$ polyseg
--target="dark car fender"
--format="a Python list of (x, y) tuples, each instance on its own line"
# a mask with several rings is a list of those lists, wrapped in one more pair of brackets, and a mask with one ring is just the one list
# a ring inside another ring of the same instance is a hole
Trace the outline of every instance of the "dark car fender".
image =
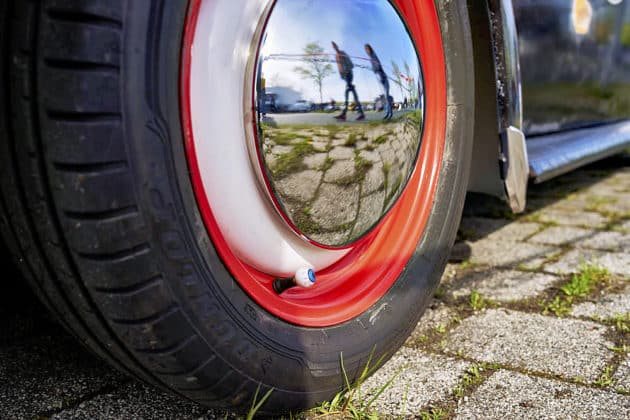
[(468, 190), (493, 195), (506, 200), (514, 212), (524, 211), (528, 176), (528, 162), (524, 136), (522, 130), (522, 100), (517, 32), (511, 0), (469, 0), (468, 5), (474, 47), (475, 95), (475, 124), (473, 154)]

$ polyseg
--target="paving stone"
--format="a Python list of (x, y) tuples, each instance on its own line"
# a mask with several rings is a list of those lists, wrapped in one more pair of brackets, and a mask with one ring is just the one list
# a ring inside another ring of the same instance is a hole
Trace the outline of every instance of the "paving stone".
[(441, 278), (440, 283), (442, 286), (446, 286), (455, 280), (456, 280), (458, 273), (460, 265), (458, 264), (449, 262), (446, 266), (443, 274)]
[(587, 226), (591, 228), (595, 228), (600, 227), (606, 224), (607, 219), (595, 212), (579, 211), (543, 211), (540, 215), (540, 220), (543, 222), (547, 222), (556, 223), (560, 225), (583, 226)]
[(584, 264), (594, 264), (607, 269), (612, 273), (618, 274), (624, 276), (628, 276), (630, 272), (630, 254), (618, 253), (611, 253), (593, 250), (581, 249), (572, 250), (565, 254), (556, 262), (545, 266), (545, 271), (557, 273), (574, 273), (579, 271), (580, 267)]
[[(475, 242), (465, 242), (469, 249), (470, 261), (474, 263), (503, 267), (513, 267), (522, 266), (526, 268), (536, 268), (546, 261), (548, 257), (555, 255), (560, 251), (558, 248), (545, 245), (511, 241), (508, 237), (500, 239), (493, 237), (489, 237)], [(464, 245), (456, 244), (460, 247)]]
[(630, 253), (630, 234), (625, 234), (620, 232), (610, 231), (603, 232), (599, 232), (591, 237), (581, 242), (580, 246), (591, 248), (611, 251), (616, 252), (621, 252)]
[(471, 273), (454, 283), (452, 293), (453, 297), (457, 298), (469, 295), (475, 289), (484, 296), (497, 301), (511, 301), (524, 299), (534, 297), (550, 286), (559, 279), (555, 276), (542, 273), (526, 272), (510, 270), (492, 270)]
[(0, 418), (33, 418), (43, 413), (59, 409), (71, 401), (77, 401), (104, 388), (113, 386), (122, 381), (124, 377), (82, 349), (59, 327), (51, 327), (46, 335), (40, 336), (34, 340), (11, 345), (0, 349)]
[(615, 385), (614, 383), (615, 388), (620, 388), (630, 392), (630, 356), (626, 356), (624, 360), (619, 366), (613, 378), (615, 381)]
[(322, 172), (313, 170), (307, 170), (289, 175), (274, 183), (281, 195), (303, 202), (307, 202), (314, 198), (316, 192), (322, 177)]
[(478, 217), (466, 217), (461, 220), (460, 231), (466, 236), (470, 236), (470, 239), (480, 239), (492, 235), (492, 239), (503, 239), (508, 238), (512, 241), (520, 241), (530, 236), (540, 229), (540, 225), (533, 223), (517, 223), (504, 219), (494, 219)]
[(355, 165), (353, 160), (336, 160), (332, 165), (325, 173), (324, 177), (324, 181), (332, 183), (337, 182), (346, 181), (354, 176), (355, 172)]
[(616, 315), (630, 313), (630, 286), (621, 293), (617, 294), (604, 295), (595, 302), (584, 302), (573, 307), (571, 314), (577, 317), (596, 317), (602, 319), (612, 318)]
[(331, 229), (337, 226), (354, 221), (357, 213), (359, 198), (359, 185), (353, 185), (345, 187), (332, 184), (322, 184), (318, 196), (313, 204), (311, 216), (314, 221), (319, 224), (325, 229)]
[(544, 212), (566, 212), (583, 211), (589, 205), (585, 197), (578, 194), (573, 193), (560, 200), (553, 198), (545, 197), (527, 198), (527, 208), (529, 211)]
[(161, 391), (139, 383), (134, 382), (125, 385), (114, 391), (97, 396), (80, 404), (76, 407), (62, 411), (50, 418), (55, 420), (88, 419), (102, 418), (107, 419), (175, 419), (234, 419), (238, 418), (235, 414), (221, 410), (212, 410)]
[(329, 157), (336, 160), (353, 159), (354, 155), (354, 153), (352, 149), (348, 147), (338, 146), (339, 147), (334, 147), (329, 153)]
[(468, 400), (458, 408), (455, 415), (455, 419), (472, 419), (477, 418), (502, 420), (507, 419), (621, 419), (630, 417), (630, 397), (605, 390), (601, 390), (570, 384), (548, 379), (529, 376), (514, 372), (500, 370), (488, 378), (473, 394)]
[(303, 158), (303, 162), (307, 168), (312, 169), (319, 169), (324, 163), (328, 155), (327, 153), (317, 153), (308, 155)]
[(411, 347), (417, 347), (418, 341), (422, 342), (423, 338), (427, 336), (432, 330), (441, 326), (448, 326), (456, 315), (454, 310), (446, 305), (434, 302), (425, 312), (410, 336), (405, 343), (406, 346)]
[(527, 369), (532, 371), (556, 374), (568, 378), (580, 377), (588, 381), (596, 380), (612, 356), (612, 352), (608, 348), (614, 345), (604, 337), (606, 327), (592, 322), (548, 317), (537, 314), (524, 313), (500, 309), (493, 309), (466, 319), (448, 335), (446, 345), (450, 351), (455, 352), (461, 349), (466, 356), (480, 361), (500, 363), (504, 365)]
[(430, 403), (438, 403), (448, 398), (452, 391), (459, 382), (461, 376), (470, 364), (463, 361), (436, 355), (426, 354), (417, 350), (403, 347), (394, 355), (392, 359), (367, 380), (362, 388), (363, 392), (368, 392), (368, 397), (381, 388), (394, 376), (399, 374), (392, 383), (375, 402), (374, 407), (377, 411), (389, 416), (416, 415), (426, 406)]
[(595, 236), (595, 231), (569, 226), (554, 226), (548, 228), (529, 239), (530, 242), (532, 242), (553, 245), (559, 245), (574, 244), (578, 241)]

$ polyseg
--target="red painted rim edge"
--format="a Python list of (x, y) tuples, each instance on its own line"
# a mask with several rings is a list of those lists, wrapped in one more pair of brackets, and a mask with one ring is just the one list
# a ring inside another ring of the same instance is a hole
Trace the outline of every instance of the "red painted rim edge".
[(416, 166), (404, 192), (384, 220), (343, 258), (337, 263), (318, 273), (318, 285), (309, 289), (292, 289), (279, 296), (274, 293), (271, 286), (272, 277), (260, 272), (245, 264), (233, 254), (213, 216), (202, 182), (194, 145), (190, 104), (190, 73), (191, 51), (202, 0), (191, 0), (184, 34), (181, 63), (180, 96), (181, 113), (184, 141), (193, 188), (204, 223), (218, 253), (226, 267), (248, 295), (269, 312), (288, 322), (303, 326), (316, 327), (331, 326), (348, 320), (365, 311), (387, 292), (402, 272), (413, 253), (426, 225), (432, 207), (442, 160), (446, 122), (446, 86), (445, 63), (442, 47), (441, 31), (433, 0), (392, 0), (402, 16), (411, 34), (422, 64), (425, 86), (426, 104), (423, 141)]

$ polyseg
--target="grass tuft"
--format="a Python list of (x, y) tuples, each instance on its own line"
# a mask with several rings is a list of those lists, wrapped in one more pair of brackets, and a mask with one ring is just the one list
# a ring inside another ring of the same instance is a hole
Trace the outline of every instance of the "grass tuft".
[(473, 289), (469, 297), (469, 303), (471, 308), (476, 311), (484, 309), (492, 302), (476, 290)]
[(303, 142), (296, 143), (291, 151), (278, 156), (275, 164), (272, 170), (275, 177), (281, 177), (301, 169), (304, 167), (303, 159), (306, 155), (314, 153), (315, 151), (310, 141), (301, 141)]
[(344, 144), (344, 146), (351, 147), (355, 147), (358, 140), (357, 135), (354, 133), (350, 133)]
[(572, 306), (575, 302), (588, 296), (600, 285), (609, 283), (611, 279), (611, 274), (607, 269), (591, 264), (582, 264), (578, 273), (572, 275), (571, 279), (559, 288), (560, 293), (551, 300), (539, 302), (543, 309), (542, 313), (545, 315), (552, 313), (558, 317), (565, 317), (570, 311)]
[(585, 297), (591, 292), (596, 285), (603, 283), (607, 283), (610, 279), (610, 273), (604, 268), (592, 265), (582, 265), (579, 272), (573, 275), (571, 280), (566, 284), (559, 288), (566, 296), (573, 297)]
[(593, 383), (595, 386), (602, 387), (607, 387), (613, 385), (615, 381), (613, 378), (613, 366), (609, 365), (608, 365), (598, 379)]
[(373, 372), (379, 368), (384, 359), (385, 355), (381, 356), (376, 362), (372, 363), (372, 358), (373, 354), (370, 354), (367, 361), (358, 378), (351, 384), (344, 363), (343, 354), (340, 354), (340, 362), (345, 388), (334, 396), (332, 400), (321, 403), (319, 406), (311, 410), (312, 413), (317, 414), (316, 418), (366, 419), (372, 419), (376, 420), (382, 417), (371, 408), (375, 401), (379, 398), (386, 389), (388, 389), (401, 372), (400, 370), (388, 380), (384, 385), (377, 389), (369, 390), (374, 393), (369, 399), (364, 395), (361, 394), (361, 388), (365, 381)]
[(260, 390), (261, 384), (259, 383), (252, 401), (252, 405), (246, 417), (247, 420), (251, 420), (254, 419), (256, 414), (261, 407), (268, 399), (271, 395), (275, 388), (270, 388), (263, 396), (259, 401), (257, 401), (258, 395)]
[(448, 413), (442, 409), (438, 408), (434, 408), (427, 411), (421, 412), (419, 415), (421, 420), (440, 420), (445, 419), (448, 417)]
[(464, 396), (469, 388), (478, 384), (483, 380), (481, 373), (482, 368), (478, 365), (473, 365), (468, 367), (462, 376), (462, 379), (458, 386), (453, 390), (453, 396), (460, 398)]

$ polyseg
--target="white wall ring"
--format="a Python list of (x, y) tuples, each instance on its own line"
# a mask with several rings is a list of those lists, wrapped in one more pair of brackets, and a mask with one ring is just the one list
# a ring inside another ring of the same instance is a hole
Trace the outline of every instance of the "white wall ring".
[(251, 54), (255, 54), (256, 36), (272, 2), (234, 2), (230, 0), (214, 0), (201, 3), (190, 54), (190, 88), (188, 93), (191, 121), (192, 138), (203, 188), (213, 215), (223, 236), (236, 256), (244, 262), (265, 273), (281, 276), (292, 275), (299, 266), (308, 265), (320, 270), (341, 259), (351, 249), (335, 250), (321, 248), (298, 237), (281, 219), (271, 203), (252, 163), (247, 143), (253, 136), (252, 111), (243, 105), (252, 103), (245, 98), (249, 91), (247, 69)]

